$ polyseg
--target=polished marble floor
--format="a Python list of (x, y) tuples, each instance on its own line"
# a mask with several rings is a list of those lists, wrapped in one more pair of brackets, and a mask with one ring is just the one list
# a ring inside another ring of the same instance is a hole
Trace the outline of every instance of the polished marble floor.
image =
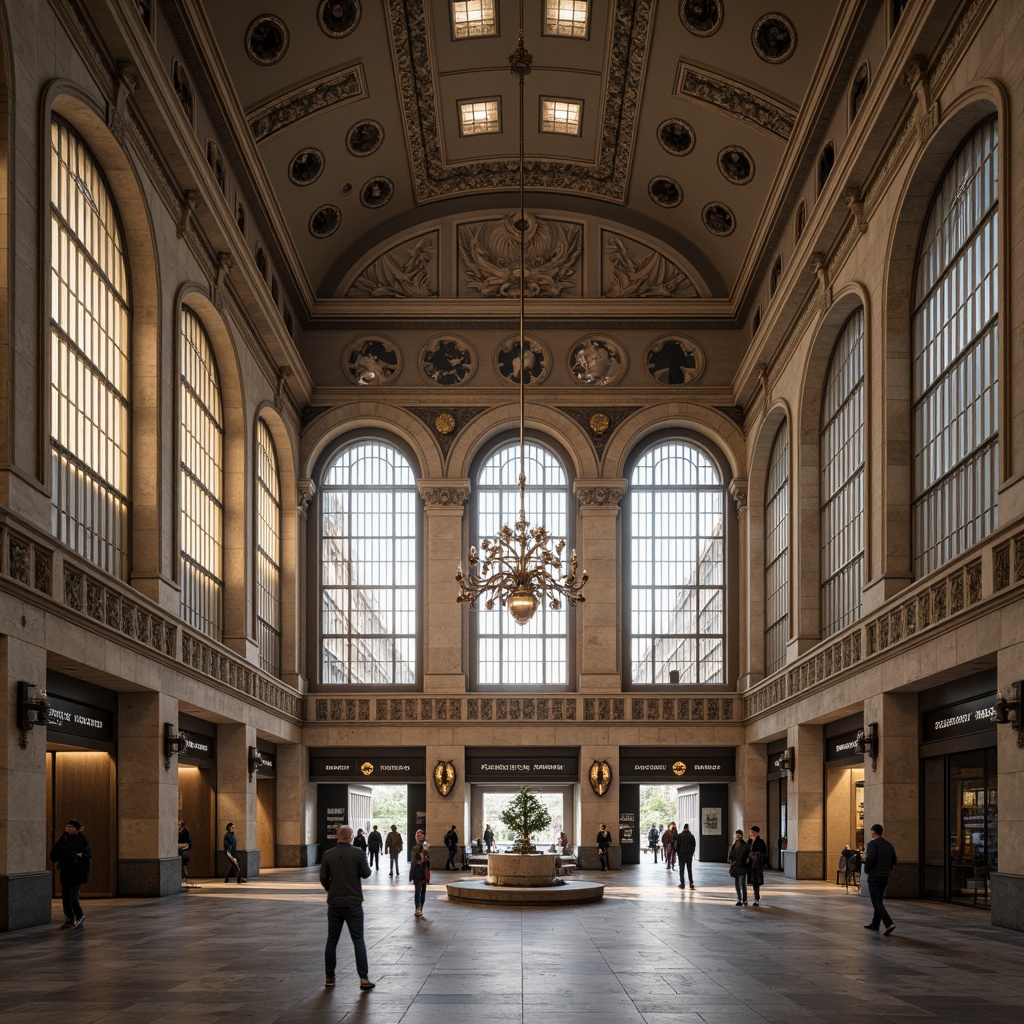
[(986, 911), (920, 902), (890, 901), (897, 930), (890, 938), (863, 929), (870, 915), (867, 900), (828, 883), (794, 882), (769, 874), (762, 909), (734, 907), (735, 896), (723, 865), (697, 865), (697, 890), (678, 890), (676, 876), (647, 860), (641, 866), (599, 876), (609, 884), (603, 903), (561, 910), (480, 908), (449, 904), (443, 896), (445, 872), (435, 872), (423, 919), (414, 918), (411, 885), (390, 883), (382, 871), (365, 884), (367, 936), (373, 991), (360, 993), (347, 932), (340, 941), (337, 988), (324, 989), (323, 952), (327, 916), (314, 869), (268, 871), (246, 886), (215, 880), (165, 900), (96, 900), (85, 903), (86, 923), (78, 930), (60, 931), (60, 905), (54, 904), (54, 925), (0, 935), (0, 1021), (6, 1024), (43, 1024), (67, 1019), (79, 1024), (334, 1022), (396, 1024), (744, 1024), (752, 1022), (965, 1022), (981, 1024), (1019, 1020), (1024, 1012), (1024, 934), (991, 928)]

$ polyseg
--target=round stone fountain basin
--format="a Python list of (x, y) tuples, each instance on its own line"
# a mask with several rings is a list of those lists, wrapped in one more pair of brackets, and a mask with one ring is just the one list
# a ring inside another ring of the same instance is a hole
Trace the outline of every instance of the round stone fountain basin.
[(488, 869), (487, 885), (504, 887), (535, 888), (555, 885), (558, 856), (554, 854), (492, 854), (487, 857)]

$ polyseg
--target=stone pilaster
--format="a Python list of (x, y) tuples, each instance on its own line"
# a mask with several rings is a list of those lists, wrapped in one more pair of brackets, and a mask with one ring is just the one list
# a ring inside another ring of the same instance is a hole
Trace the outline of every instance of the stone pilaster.
[[(426, 746), (426, 824), (427, 840), (432, 849), (431, 860), (431, 870), (443, 869), (447, 858), (447, 852), (442, 839), (452, 824), (456, 825), (461, 842), (464, 846), (469, 840), (469, 811), (467, 799), (468, 788), (465, 779), (465, 748), (460, 745)], [(446, 797), (441, 796), (433, 782), (433, 770), (438, 760), (453, 762), (456, 770), (456, 782)], [(406, 853), (415, 842), (414, 834), (406, 837)]]
[[(766, 824), (767, 820), (767, 744), (745, 744), (736, 748), (736, 781), (731, 787), (732, 806), (729, 820), (737, 823), (735, 827), (743, 827), (746, 833), (752, 825), (759, 825), (763, 838), (768, 839)], [(772, 837), (773, 842), (778, 837)]]
[[(748, 512), (748, 480), (744, 478), (734, 478), (729, 485), (729, 492), (735, 503), (737, 511), (738, 543), (738, 564), (741, 568), (738, 577), (739, 592), (737, 596), (739, 638), (747, 638), (748, 644), (738, 643), (739, 658), (735, 676), (741, 683), (741, 689), (750, 684), (752, 670), (757, 672), (757, 680), (763, 677), (764, 655), (764, 637), (763, 614), (753, 615), (750, 607), (752, 590), (752, 581), (748, 579), (748, 570), (743, 569), (753, 564), (763, 565), (763, 552), (759, 552), (756, 563), (751, 560), (750, 516)], [(759, 609), (763, 607), (763, 583), (759, 598), (754, 590), (752, 600), (756, 602)], [(747, 645), (758, 645), (760, 655), (754, 655)], [(750, 629), (752, 619), (757, 621), (758, 625), (752, 636)], [(762, 539), (759, 535), (757, 544), (761, 545)]]
[[(619, 783), (620, 775), (617, 743), (610, 742), (602, 745), (584, 745), (580, 747), (579, 767), (580, 771), (579, 789), (580, 793), (579, 835), (571, 838), (577, 847), (580, 866), (587, 870), (597, 870), (601, 867), (595, 840), (601, 824), (605, 824), (612, 835), (613, 845), (610, 851), (610, 867), (621, 868), (621, 848), (618, 843), (619, 833)], [(612, 782), (607, 792), (601, 797), (595, 793), (588, 779), (589, 769), (595, 760), (608, 762), (612, 771)]]
[(278, 744), (277, 751), (277, 842), (274, 862), (281, 867), (306, 867), (316, 863), (317, 848), (315, 832), (316, 824), (316, 798), (315, 785), (309, 781), (307, 748), (300, 744)]
[(627, 481), (623, 479), (577, 479), (575, 483), (575, 493), (579, 506), (578, 551), (580, 555), (580, 569), (588, 571), (590, 580), (584, 592), (584, 603), (577, 606), (576, 635), (582, 639), (576, 655), (581, 693), (619, 693), (622, 687), (620, 576), (619, 565), (621, 549), (619, 538), (620, 503), (626, 491)]
[(181, 864), (177, 852), (177, 759), (172, 756), (166, 769), (164, 745), (165, 722), (178, 723), (178, 701), (172, 697), (154, 692), (124, 692), (119, 695), (118, 708), (117, 786), (118, 832), (117, 891), (122, 896), (162, 896), (181, 891)]
[[(256, 846), (257, 836), (256, 809), (257, 805), (255, 775), (249, 781), (248, 764), (249, 747), (256, 744), (256, 730), (242, 722), (217, 725), (217, 836), (222, 837), (228, 820), (234, 823), (240, 869), (246, 877), (255, 878), (259, 875), (260, 851)], [(227, 871), (228, 863), (220, 845), (217, 855), (217, 869), (223, 876)]]
[(46, 651), (8, 635), (0, 635), (0, 670), (4, 678), (5, 698), (0, 706), (0, 871), (0, 932), (47, 923), (51, 920), (52, 879), (46, 858), (49, 849), (46, 816), (45, 754), (46, 726), (35, 727), (25, 735), (25, 749), (20, 746), (21, 735), (17, 727), (18, 679), (34, 682), (42, 693), (46, 685)]
[[(1015, 729), (1009, 724), (997, 725), (998, 805), (999, 872), (992, 875), (992, 924), (1024, 932), (1024, 850), (1019, 841), (1024, 825), (1024, 751), (1018, 741), (1024, 739), (1024, 733)], [(1024, 642), (1003, 648), (999, 653), (997, 667), (1000, 692), (1009, 700), (1016, 698), (1010, 684), (1022, 678), (1021, 664), (1024, 659)], [(1024, 721), (1024, 709), (1017, 707), (1017, 721)], [(1024, 700), (1024, 684), (1016, 688)]]
[(424, 501), (424, 537), (423, 626), (425, 641), (423, 645), (424, 693), (448, 693), (465, 689), (465, 677), (463, 663), (464, 613), (457, 599), (459, 589), (455, 579), (456, 568), (461, 563), (468, 572), (468, 546), (464, 551), (463, 529), (464, 507), (470, 492), (468, 479), (420, 480), (419, 492)]
[(823, 732), (820, 725), (802, 725), (789, 729), (788, 742), (794, 749), (795, 766), (787, 785), (788, 799), (788, 845), (784, 858), (784, 869), (787, 877), (802, 879), (822, 879), (824, 875), (824, 801), (822, 775), (824, 752)]

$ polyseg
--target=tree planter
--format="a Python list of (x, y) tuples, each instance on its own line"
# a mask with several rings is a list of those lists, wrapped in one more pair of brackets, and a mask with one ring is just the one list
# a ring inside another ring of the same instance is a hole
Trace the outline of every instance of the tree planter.
[(558, 856), (554, 854), (492, 854), (488, 855), (487, 862), (488, 870), (487, 885), (527, 888), (555, 886)]

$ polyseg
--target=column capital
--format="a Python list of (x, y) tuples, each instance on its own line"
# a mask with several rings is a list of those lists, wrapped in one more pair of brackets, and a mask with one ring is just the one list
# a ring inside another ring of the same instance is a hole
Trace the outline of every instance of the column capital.
[(311, 501), (317, 490), (316, 485), (312, 479), (300, 479), (297, 484), (297, 508), (304, 519), (306, 517), (308, 508)]
[(453, 479), (447, 478), (436, 480), (423, 479), (418, 482), (418, 490), (427, 508), (448, 508), (464, 506), (470, 494), (470, 483), (468, 479)]
[(739, 514), (745, 513), (747, 509), (748, 481), (746, 478), (734, 478), (729, 485), (729, 493), (736, 505)]
[(617, 506), (626, 493), (628, 481), (624, 479), (608, 478), (577, 479), (574, 484), (574, 492), (580, 506), (599, 507), (608, 507)]

